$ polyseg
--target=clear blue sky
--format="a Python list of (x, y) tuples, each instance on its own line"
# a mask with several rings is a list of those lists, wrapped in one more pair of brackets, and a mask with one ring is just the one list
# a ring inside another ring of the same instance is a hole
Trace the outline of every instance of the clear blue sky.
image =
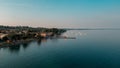
[(120, 27), (120, 0), (0, 0), (0, 25), (14, 25), (12, 26), (19, 25), (38, 27), (53, 27), (68, 28), (66, 27), (73, 28), (94, 28), (99, 27), (97, 28), (104, 27), (111, 27), (116, 28)]

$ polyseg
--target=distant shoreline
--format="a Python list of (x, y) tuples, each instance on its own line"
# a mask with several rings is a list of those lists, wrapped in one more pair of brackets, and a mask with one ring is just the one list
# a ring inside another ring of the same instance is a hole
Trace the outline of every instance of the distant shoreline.
[(68, 30), (120, 30), (120, 28), (82, 28), (78, 29), (70, 28), (71, 29), (67, 28), (65, 29)]

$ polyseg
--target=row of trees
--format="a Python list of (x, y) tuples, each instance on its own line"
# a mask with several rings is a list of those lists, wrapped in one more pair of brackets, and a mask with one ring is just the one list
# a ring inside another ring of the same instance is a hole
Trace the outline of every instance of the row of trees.
[(60, 32), (64, 32), (67, 31), (63, 29), (51, 28), (43, 28), (41, 27), (35, 28), (27, 26), (4, 26), (0, 25), (0, 30), (10, 30), (21, 31), (26, 30), (30, 32), (52, 32), (56, 33)]

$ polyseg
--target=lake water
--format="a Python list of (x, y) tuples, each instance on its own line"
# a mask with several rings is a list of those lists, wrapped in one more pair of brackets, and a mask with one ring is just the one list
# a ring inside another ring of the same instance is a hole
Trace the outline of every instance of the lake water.
[(75, 37), (77, 38), (75, 39), (49, 39), (47, 40), (45, 39), (37, 41), (30, 42), (26, 44), (24, 44), (17, 46), (10, 47), (0, 48), (0, 68), (120, 68), (120, 30), (70, 30), (63, 34), (64, 36)]

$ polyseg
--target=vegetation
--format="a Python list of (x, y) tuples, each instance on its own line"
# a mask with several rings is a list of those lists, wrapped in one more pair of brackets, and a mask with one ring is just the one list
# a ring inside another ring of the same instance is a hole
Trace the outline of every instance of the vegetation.
[(20, 40), (24, 40), (32, 38), (34, 38), (38, 39), (52, 37), (58, 35), (60, 35), (65, 32), (67, 31), (63, 29), (53, 28), (39, 28), (41, 27), (36, 28), (25, 26), (0, 26), (0, 42), (3, 41), (7, 41), (11, 42)]

